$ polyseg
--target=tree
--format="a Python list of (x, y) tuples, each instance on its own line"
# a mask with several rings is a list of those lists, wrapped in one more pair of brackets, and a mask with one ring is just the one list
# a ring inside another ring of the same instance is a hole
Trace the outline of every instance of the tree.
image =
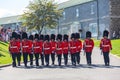
[(20, 19), (23, 21), (23, 26), (27, 27), (28, 30), (32, 30), (34, 29), (38, 31), (40, 35), (44, 27), (55, 28), (55, 26), (57, 26), (58, 21), (61, 16), (62, 18), (62, 11), (64, 10), (58, 10), (58, 4), (53, 1), (55, 0), (33, 0), (32, 2), (31, 0), (29, 4), (27, 8), (26, 6), (26, 12), (25, 10), (23, 16), (22, 14)]

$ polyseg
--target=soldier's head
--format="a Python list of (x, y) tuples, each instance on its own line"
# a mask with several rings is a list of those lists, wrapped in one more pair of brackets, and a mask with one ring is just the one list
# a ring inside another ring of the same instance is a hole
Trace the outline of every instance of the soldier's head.
[(39, 35), (36, 33), (34, 37), (35, 40), (39, 40)]
[(23, 32), (22, 35), (22, 39), (26, 40), (27, 38), (28, 40), (28, 36), (26, 32)]
[(41, 38), (39, 39), (43, 41), (44, 39), (44, 35), (42, 33), (39, 38)]
[(17, 33), (16, 32), (12, 32), (12, 38), (11, 36), (12, 40), (18, 39), (17, 38)]
[(51, 41), (54, 41), (55, 39), (55, 34), (51, 34)]
[(33, 40), (33, 35), (30, 35), (29, 38), (29, 40)]
[(76, 33), (75, 35), (75, 39), (79, 39), (80, 37), (79, 33)]
[(86, 38), (90, 39), (91, 37), (91, 33), (92, 32), (88, 31), (86, 33)]
[(62, 41), (62, 36), (63, 35), (59, 34), (57, 36), (57, 41)]
[(108, 36), (109, 32), (106, 30), (104, 30), (103, 35), (104, 38), (108, 38)]
[(71, 40), (75, 40), (75, 33), (72, 33), (71, 36)]
[(64, 34), (63, 39), (64, 41), (68, 41), (68, 35), (66, 34)]
[(49, 35), (45, 35), (45, 41), (48, 42), (50, 40)]

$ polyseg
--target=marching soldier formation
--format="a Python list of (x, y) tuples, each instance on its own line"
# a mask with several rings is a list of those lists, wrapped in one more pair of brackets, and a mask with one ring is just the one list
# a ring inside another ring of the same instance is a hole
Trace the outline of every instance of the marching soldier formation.
[[(23, 32), (21, 36), (15, 32), (12, 33), (11, 42), (10, 40), (9, 49), (10, 53), (12, 57), (12, 65), (13, 67), (20, 66), (21, 59), (21, 55), (23, 55), (23, 62), (25, 67), (28, 67), (28, 60), (30, 61), (30, 65), (32, 68), (33, 64), (33, 59), (35, 59), (35, 63), (36, 67), (39, 67), (40, 65), (39, 59), (41, 59), (41, 63), (42, 67), (44, 65), (48, 66), (51, 65), (55, 65), (55, 61), (56, 59), (57, 61), (56, 65), (61, 66), (62, 61), (62, 57), (63, 55), (64, 65), (67, 66), (68, 64), (68, 57), (70, 54), (71, 58), (71, 64), (74, 66), (79, 65), (81, 60), (80, 59), (81, 50), (83, 49), (86, 56), (87, 65), (89, 65), (89, 67), (92, 63), (92, 59), (91, 57), (94, 46), (94, 42), (91, 38), (92, 33), (89, 31), (87, 31), (86, 34), (86, 38), (82, 44), (82, 40), (81, 42), (80, 37), (79, 33), (72, 33), (70, 38), (67, 34), (62, 35), (60, 34), (57, 35), (53, 34), (49, 35), (45, 35), (41, 34), (42, 35), (37, 34), (33, 35), (29, 35), (25, 32)], [(100, 50), (102, 51), (104, 59), (105, 66), (109, 66), (110, 65), (109, 54), (110, 50), (112, 50), (112, 47), (110, 39), (108, 39), (108, 35), (109, 33), (106, 29), (103, 33), (103, 39), (101, 39), (100, 46)], [(51, 64), (50, 65), (50, 60), (53, 63)]]

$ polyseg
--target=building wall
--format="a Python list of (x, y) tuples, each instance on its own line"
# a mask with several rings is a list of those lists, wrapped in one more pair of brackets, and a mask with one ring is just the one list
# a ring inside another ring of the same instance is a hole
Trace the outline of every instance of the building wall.
[[(83, 4), (75, 5), (77, 6), (72, 6), (68, 8), (65, 8), (63, 13), (63, 17), (60, 19), (59, 26), (59, 32), (64, 34), (65, 33), (70, 35), (73, 32), (78, 32), (78, 29), (82, 29), (83, 30), (82, 33), (81, 37), (84, 38), (85, 38), (85, 35), (86, 31), (90, 30), (92, 32), (92, 36), (95, 37), (97, 37), (98, 33), (98, 24), (97, 19), (99, 22), (99, 37), (102, 37), (102, 34), (103, 30), (107, 29), (109, 30), (110, 19), (109, 12), (109, 0), (98, 0), (99, 10), (100, 11), (98, 11), (97, 10), (97, 1), (95, 0), (96, 1), (91, 1)], [(99, 13), (99, 16), (98, 15), (97, 17), (97, 12), (100, 12)], [(78, 12), (79, 13), (79, 17), (76, 13)], [(100, 19), (96, 18), (99, 17), (99, 18)], [(78, 11), (77, 10), (78, 8)]]
[(112, 35), (114, 31), (115, 31), (118, 36), (120, 29), (120, 0), (110, 0), (110, 17), (111, 15), (110, 20), (110, 31), (111, 37), (112, 39)]

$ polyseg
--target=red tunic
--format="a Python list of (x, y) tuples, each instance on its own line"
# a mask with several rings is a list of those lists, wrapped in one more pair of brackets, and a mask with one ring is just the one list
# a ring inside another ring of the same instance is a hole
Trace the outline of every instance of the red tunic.
[(70, 48), (70, 52), (71, 54), (75, 54), (77, 52), (76, 41), (71, 40), (69, 43)]
[(44, 52), (44, 54), (51, 54), (52, 52), (51, 43), (49, 42), (44, 42), (44, 46), (43, 44), (44, 48), (43, 46)]
[(81, 52), (82, 46), (82, 41), (80, 40), (76, 40), (76, 46), (77, 52)]
[(21, 52), (20, 51), (20, 42), (17, 40), (11, 40), (9, 46), (9, 50), (12, 54), (17, 53)]
[(63, 41), (63, 54), (68, 54), (69, 47), (69, 43), (67, 41)]
[(34, 40), (33, 43), (33, 50), (35, 54), (37, 53), (42, 54), (43, 48), (43, 42), (42, 41), (38, 41)]
[(94, 45), (94, 41), (91, 39), (85, 39), (84, 43), (83, 44), (83, 48), (85, 51), (86, 52), (92, 52)]
[(62, 54), (63, 52), (63, 44), (60, 40), (60, 42), (57, 42), (56, 54)]
[(109, 52), (112, 48), (111, 41), (112, 40), (108, 39), (103, 38), (102, 40), (101, 38), (100, 47), (101, 48), (103, 52)]
[(54, 41), (49, 42), (51, 43), (52, 50), (51, 48), (53, 54), (54, 52), (55, 54), (56, 46), (56, 42)]
[(29, 40), (22, 40), (22, 52), (25, 53), (31, 53), (31, 41)]

